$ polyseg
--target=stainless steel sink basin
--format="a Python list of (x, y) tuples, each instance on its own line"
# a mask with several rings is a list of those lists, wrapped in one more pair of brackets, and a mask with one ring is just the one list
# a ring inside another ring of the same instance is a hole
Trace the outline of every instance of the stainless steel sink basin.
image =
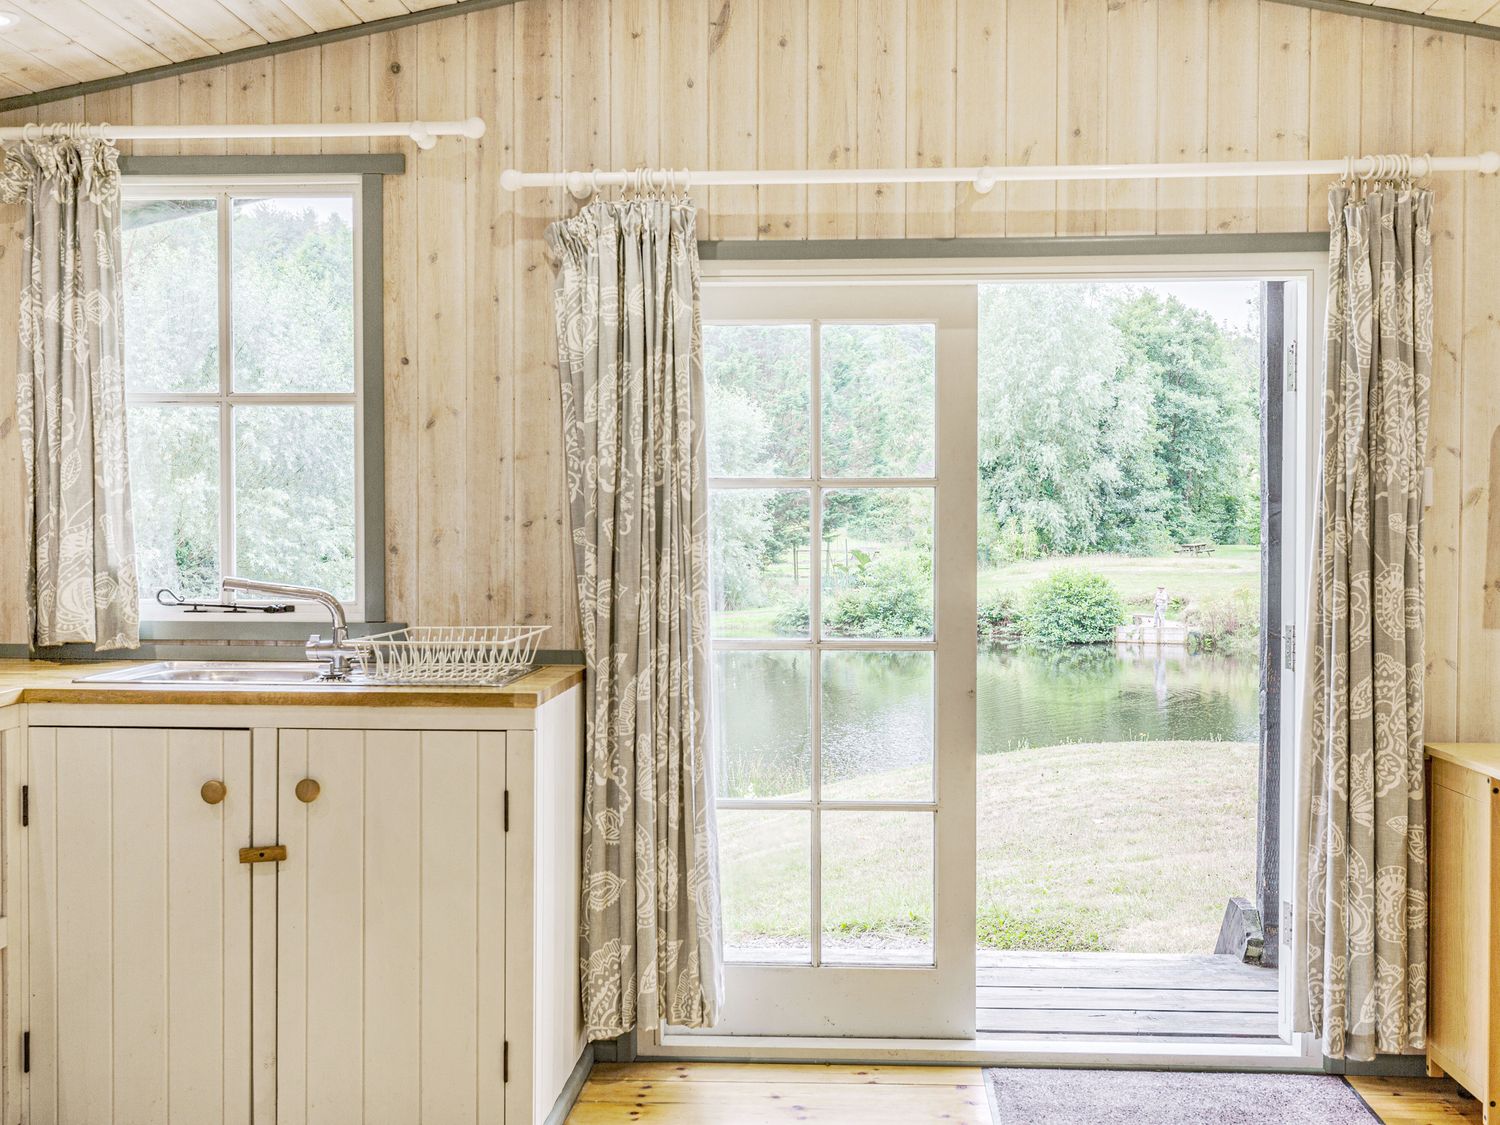
[(299, 662), (166, 661), (80, 677), (73, 682), (82, 683), (226, 684), (269, 685), (291, 685), (317, 682), (327, 666), (321, 663)]

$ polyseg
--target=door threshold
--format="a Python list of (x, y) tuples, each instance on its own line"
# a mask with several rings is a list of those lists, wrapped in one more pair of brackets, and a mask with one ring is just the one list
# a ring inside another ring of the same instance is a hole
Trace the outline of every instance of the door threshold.
[(1311, 1035), (1294, 1035), (1291, 1040), (1233, 1042), (1151, 1039), (1129, 1042), (1094, 1039), (913, 1039), (726, 1036), (698, 1033), (669, 1033), (642, 1037), (637, 1056), (642, 1061), (696, 1060), (707, 1061), (903, 1064), (1008, 1067), (1052, 1067), (1322, 1072), (1322, 1053)]

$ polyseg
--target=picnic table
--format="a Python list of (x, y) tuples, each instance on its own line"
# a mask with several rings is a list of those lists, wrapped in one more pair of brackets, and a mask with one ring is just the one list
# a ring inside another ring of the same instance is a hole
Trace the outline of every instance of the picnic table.
[(1217, 545), (1211, 542), (1182, 543), (1174, 548), (1176, 553), (1197, 556), (1203, 556), (1212, 555)]

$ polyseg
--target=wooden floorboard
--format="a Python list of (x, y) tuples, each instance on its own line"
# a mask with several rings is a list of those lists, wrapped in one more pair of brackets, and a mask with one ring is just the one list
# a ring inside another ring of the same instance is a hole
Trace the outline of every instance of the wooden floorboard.
[(1448, 1125), (1452, 1123), (1478, 1123), (1482, 1121), (1482, 1111), (1479, 1102), (1465, 1094), (1451, 1078), (1430, 1079), (1351, 1077), (1347, 1080), (1385, 1125)]
[[(569, 1125), (771, 1125), (794, 1122), (888, 1125), (940, 1121), (958, 1125), (991, 1125), (981, 1068), (721, 1063), (640, 1063), (596, 1065), (567, 1121)], [(1480, 1122), (1478, 1103), (1462, 1094), (1451, 1080), (1350, 1078), (1350, 1082), (1385, 1125), (1442, 1125)]]

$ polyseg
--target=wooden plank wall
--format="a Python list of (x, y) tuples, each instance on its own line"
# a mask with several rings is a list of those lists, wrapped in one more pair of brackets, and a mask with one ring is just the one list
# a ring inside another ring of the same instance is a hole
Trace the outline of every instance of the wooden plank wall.
[[(423, 622), (551, 622), (558, 648), (577, 637), (566, 526), (545, 225), (573, 204), (558, 192), (501, 193), (497, 173), (508, 165), (830, 166), (1269, 157), (1500, 148), (1500, 43), (1249, 0), (524, 0), (518, 4), (11, 114), (3, 120), (357, 120), (481, 114), (490, 126), (481, 142), (445, 141), (425, 154), (400, 141), (375, 144), (408, 151), (409, 173), (388, 185), (386, 231), (388, 604), (394, 617)], [(1436, 470), (1436, 505), (1429, 514), (1429, 732), (1435, 737), (1500, 737), (1500, 694), (1489, 686), (1500, 639), (1481, 628), (1490, 437), (1500, 420), (1496, 266), (1479, 248), (1500, 239), (1500, 178), (1437, 180), (1437, 368), (1429, 456)], [(901, 237), (1298, 231), (1326, 226), (1324, 183), (1232, 180), (1128, 184), (1012, 185), (981, 198), (965, 187), (724, 189), (698, 195), (709, 238)], [(13, 320), (0, 319), (0, 474), (13, 483), (20, 472), (13, 414)], [(19, 534), (0, 542), (0, 642), (25, 638)], [(0, 307), (12, 307), (17, 280), (14, 208), (0, 210)], [(18, 486), (0, 490), (0, 527), (20, 528)], [(223, 142), (153, 145), (151, 151), (226, 151)], [(306, 151), (318, 142), (282, 142), (274, 151)], [(324, 152), (363, 148), (365, 144), (326, 141)], [(262, 141), (232, 151), (271, 151)]]

